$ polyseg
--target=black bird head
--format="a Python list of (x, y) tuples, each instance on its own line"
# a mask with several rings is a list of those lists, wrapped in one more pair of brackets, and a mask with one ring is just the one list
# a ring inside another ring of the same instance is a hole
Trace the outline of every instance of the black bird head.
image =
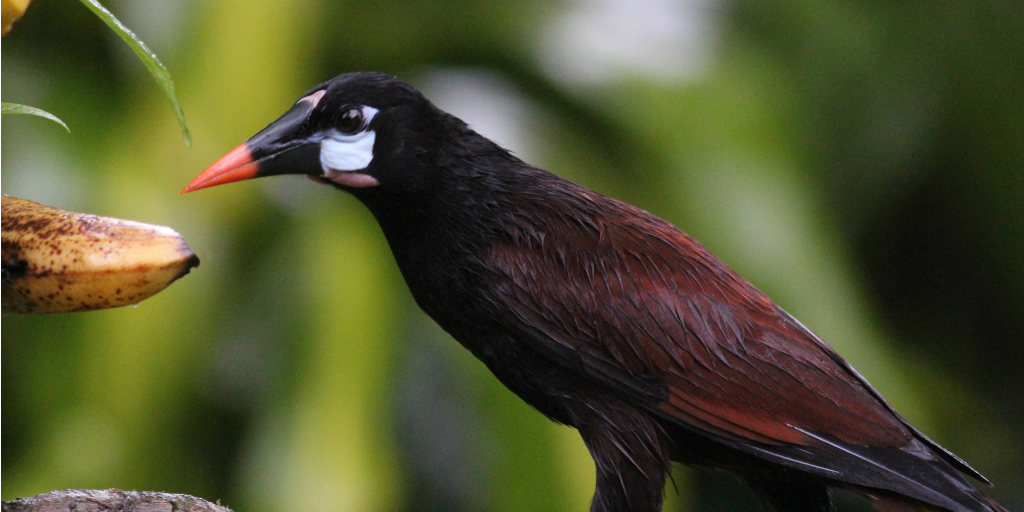
[(414, 189), (424, 185), (426, 177), (414, 172), (420, 166), (418, 161), (441, 129), (453, 123), (466, 126), (435, 107), (410, 85), (386, 74), (362, 72), (342, 75), (310, 89), (281, 117), (209, 167), (187, 186), (184, 193), (220, 184), (259, 177), (284, 174), (305, 174), (358, 194), (360, 189), (389, 188)]
[(533, 183), (546, 177), (557, 182), (546, 189), (575, 186), (526, 164), (501, 147), (470, 129), (463, 121), (440, 110), (411, 85), (386, 74), (367, 72), (343, 74), (306, 91), (284, 115), (207, 168), (184, 189), (183, 193), (222, 184), (272, 175), (301, 174), (349, 192), (366, 205), (377, 219), (402, 266), (406, 246), (419, 253), (425, 243), (462, 248), (481, 243), (496, 227), (517, 216), (512, 208), (516, 195), (507, 193), (525, 181)]

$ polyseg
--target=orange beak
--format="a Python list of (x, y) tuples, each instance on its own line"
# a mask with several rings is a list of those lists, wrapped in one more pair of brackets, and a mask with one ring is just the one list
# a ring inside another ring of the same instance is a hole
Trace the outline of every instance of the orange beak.
[(183, 190), (182, 194), (217, 185), (250, 179), (257, 177), (257, 173), (259, 166), (257, 162), (253, 161), (251, 153), (246, 143), (243, 143), (211, 165), (197, 177)]

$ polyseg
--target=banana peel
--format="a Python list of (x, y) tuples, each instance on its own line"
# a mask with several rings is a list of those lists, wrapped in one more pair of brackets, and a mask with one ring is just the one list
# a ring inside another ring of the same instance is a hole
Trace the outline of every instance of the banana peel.
[(199, 259), (191, 250), (182, 236), (171, 228), (108, 217), (70, 212), (3, 195), (2, 207), (2, 308), (4, 312), (40, 314), (85, 311), (133, 305), (157, 293), (199, 265)]
[(10, 32), (13, 23), (19, 19), (23, 15), (31, 0), (0, 0), (0, 13), (2, 13), (2, 33), (5, 35)]

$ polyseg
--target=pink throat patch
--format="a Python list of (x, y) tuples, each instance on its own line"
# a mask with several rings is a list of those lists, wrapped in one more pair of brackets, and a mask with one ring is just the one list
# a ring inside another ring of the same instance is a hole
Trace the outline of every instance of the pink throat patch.
[(379, 185), (379, 181), (370, 175), (347, 171), (330, 170), (325, 173), (324, 177), (331, 181), (340, 185), (355, 188), (365, 188)]

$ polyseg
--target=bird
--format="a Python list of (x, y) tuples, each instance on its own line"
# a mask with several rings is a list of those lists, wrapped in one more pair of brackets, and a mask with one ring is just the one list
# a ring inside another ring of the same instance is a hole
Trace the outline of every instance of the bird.
[(410, 84), (384, 73), (353, 71), (308, 89), (283, 115), (200, 173), (182, 193), (231, 182), (283, 174), (301, 174), (354, 195), (376, 218), (415, 301), (424, 312), (489, 368), (502, 384), (549, 419), (577, 430), (594, 460), (597, 477), (591, 512), (655, 512), (661, 510), (666, 477), (673, 462), (735, 473), (757, 493), (764, 509), (779, 512), (816, 512), (834, 510), (830, 489), (846, 489), (866, 497), (879, 511), (1007, 512), (967, 479), (991, 485), (980, 473), (913, 427), (835, 350), (683, 231), (653, 214), (583, 187), (527, 163), (436, 106)]

